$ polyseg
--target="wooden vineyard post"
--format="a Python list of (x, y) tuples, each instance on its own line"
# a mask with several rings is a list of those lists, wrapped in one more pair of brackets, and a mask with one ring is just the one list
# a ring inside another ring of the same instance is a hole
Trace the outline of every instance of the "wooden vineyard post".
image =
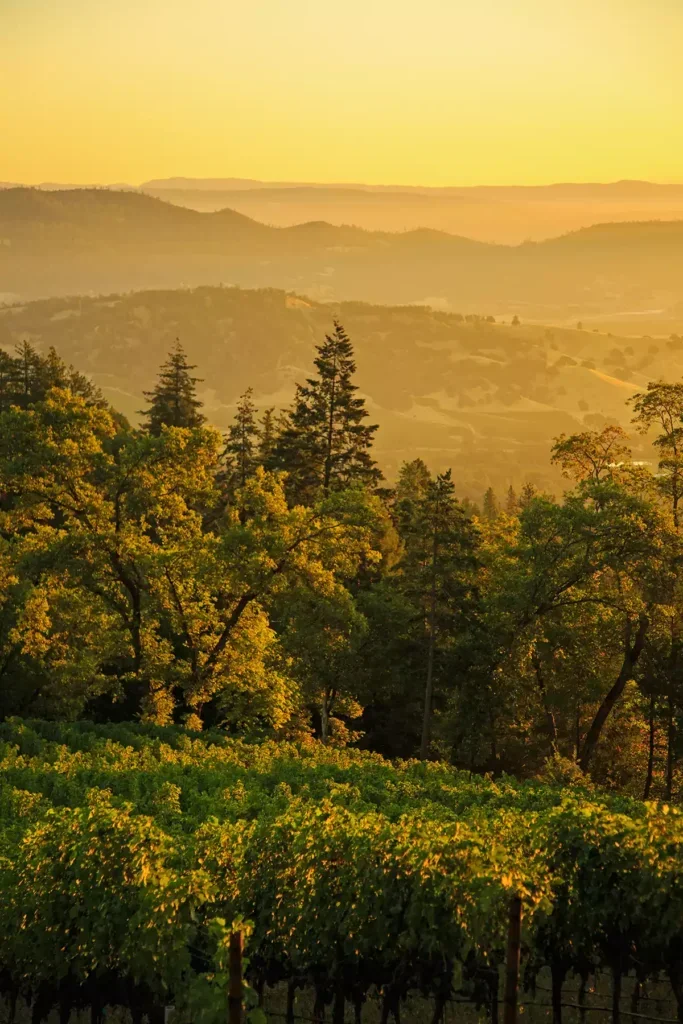
[(505, 981), (503, 1024), (517, 1024), (517, 1003), (519, 983), (521, 940), (522, 898), (518, 895), (512, 898), (510, 906)]
[(229, 949), (229, 995), (228, 1004), (229, 1008), (228, 1019), (228, 1024), (242, 1024), (243, 992), (242, 964), (243, 948), (243, 936), (241, 930), (230, 934)]

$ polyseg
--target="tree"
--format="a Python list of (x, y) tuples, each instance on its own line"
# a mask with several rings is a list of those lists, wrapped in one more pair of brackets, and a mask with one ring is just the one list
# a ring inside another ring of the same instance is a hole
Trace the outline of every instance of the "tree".
[(260, 433), (256, 418), (256, 408), (252, 400), (253, 389), (249, 388), (240, 396), (233, 424), (229, 428), (223, 457), (225, 461), (227, 474), (232, 487), (243, 487), (260, 462)]
[(498, 516), (498, 502), (494, 491), (492, 487), (489, 487), (484, 495), (482, 508), (483, 518), (492, 523)]
[(418, 607), (426, 646), (425, 678), (420, 753), (422, 760), (427, 756), (431, 741), (435, 675), (444, 673), (448, 650), (452, 648), (457, 633), (471, 608), (476, 589), (474, 583), (476, 536), (475, 529), (455, 497), (450, 471), (424, 483), (419, 465), (412, 462), (409, 466), (411, 478), (421, 481), (414, 498), (402, 505), (401, 532), (406, 552), (397, 569), (401, 591)]
[(537, 493), (536, 487), (531, 483), (527, 481), (522, 488), (519, 499), (519, 504), (521, 509), (527, 508), (531, 501), (536, 497)]
[(516, 515), (519, 511), (519, 502), (515, 490), (511, 484), (507, 493), (505, 511), (510, 515)]
[(259, 444), (258, 449), (258, 463), (268, 469), (273, 468), (273, 461), (276, 444), (280, 426), (273, 407), (264, 409), (258, 429)]
[(225, 725), (244, 730), (282, 727), (300, 707), (299, 684), (293, 678), (269, 614), (281, 594), (305, 593), (333, 606), (350, 600), (344, 582), (353, 576), (361, 559), (373, 558), (371, 544), (375, 509), (364, 494), (347, 490), (309, 508), (288, 508), (279, 477), (257, 469), (223, 515), (206, 517), (205, 509), (223, 508), (215, 478), (222, 438), (215, 429), (168, 427), (157, 437), (137, 432), (119, 434), (108, 410), (90, 406), (67, 391), (55, 389), (28, 410), (13, 409), (0, 415), (0, 487), (15, 499), (3, 522), (7, 550), (0, 546), (0, 580), (10, 581), (7, 617), (0, 601), (0, 694), (24, 684), (24, 708), (36, 705), (29, 691), (49, 687), (67, 694), (61, 709), (78, 713), (106, 690), (107, 700), (98, 704), (100, 714), (112, 714), (112, 698), (126, 717), (140, 716), (161, 724), (174, 720)]
[[(675, 597), (666, 609), (661, 609), (653, 626), (644, 663), (645, 670), (640, 684), (649, 701), (649, 744), (648, 773), (645, 790), (648, 795), (651, 787), (658, 711), (663, 705), (666, 737), (666, 779), (664, 797), (671, 800), (674, 764), (677, 750), (677, 720), (683, 708), (683, 628), (680, 559), (680, 552), (676, 549), (671, 566), (675, 577)], [(656, 484), (669, 510), (674, 529), (680, 536), (681, 524), (680, 506), (683, 495), (683, 383), (650, 382), (646, 391), (634, 395), (631, 400), (635, 414), (633, 421), (640, 433), (647, 434), (655, 425), (661, 429), (653, 443), (660, 456)]]
[(52, 346), (44, 357), (26, 341), (16, 347), (14, 357), (3, 351), (0, 355), (0, 411), (15, 406), (27, 408), (34, 403), (43, 400), (51, 388), (68, 388), (71, 392), (84, 398), (88, 403), (102, 405), (106, 404), (101, 393), (86, 376), (64, 363)]
[(357, 386), (352, 382), (356, 369), (352, 344), (340, 323), (335, 320), (334, 330), (317, 349), (315, 364), (318, 375), (297, 386), (295, 402), (276, 444), (275, 464), (289, 473), (289, 489), (298, 501), (311, 502), (320, 493), (326, 494), (358, 483), (370, 486), (376, 485), (383, 476), (370, 454), (377, 425), (366, 425), (367, 413), (364, 400), (356, 396)]
[(194, 428), (202, 425), (205, 419), (201, 412), (202, 403), (196, 398), (196, 384), (201, 382), (200, 378), (192, 377), (191, 372), (196, 366), (188, 364), (184, 350), (179, 340), (160, 369), (157, 384), (151, 392), (142, 392), (150, 404), (149, 408), (141, 413), (145, 418), (144, 428), (151, 436), (159, 436), (164, 426)]
[(679, 526), (679, 505), (683, 496), (683, 384), (669, 384), (659, 381), (649, 383), (646, 392), (636, 394), (630, 399), (635, 413), (633, 421), (641, 433), (647, 433), (654, 425), (658, 425), (662, 431), (653, 442), (660, 454), (659, 469), (661, 473), (660, 484), (663, 492), (670, 500), (672, 517), (677, 530)]
[(556, 439), (551, 450), (551, 462), (560, 465), (564, 476), (578, 481), (587, 480), (599, 483), (606, 479), (611, 478), (624, 461), (630, 461), (631, 451), (627, 443), (627, 436), (621, 427), (614, 425), (607, 425), (600, 431), (589, 431), (568, 436), (563, 434)]

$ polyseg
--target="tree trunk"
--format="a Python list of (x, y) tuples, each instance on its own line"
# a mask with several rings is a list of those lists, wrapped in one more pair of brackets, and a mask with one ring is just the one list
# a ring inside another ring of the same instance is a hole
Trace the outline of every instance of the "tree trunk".
[(296, 985), (294, 981), (290, 980), (287, 987), (286, 1019), (287, 1024), (294, 1024), (295, 1018)]
[(339, 977), (336, 982), (335, 987), (333, 1010), (332, 1020), (334, 1024), (344, 1024), (345, 1016), (345, 992), (343, 978)]
[(562, 1006), (563, 986), (566, 975), (566, 969), (563, 964), (553, 964), (551, 968), (552, 1000), (552, 1006), (553, 1024), (562, 1024)]
[(336, 693), (328, 690), (323, 695), (320, 712), (321, 714), (321, 740), (323, 744), (327, 744), (330, 734), (330, 714), (332, 706)]
[(632, 677), (635, 666), (642, 652), (649, 624), (649, 618), (641, 612), (635, 638), (631, 643), (632, 625), (629, 621), (626, 630), (626, 648), (620, 672), (615, 682), (603, 700), (595, 715), (585, 739), (579, 762), (581, 769), (587, 771), (606, 722), (614, 707), (621, 696), (628, 682)]
[(491, 1024), (498, 1024), (499, 1018), (499, 977), (498, 968), (492, 970), (489, 983), (490, 1003), (490, 1012)]
[(436, 603), (436, 586), (438, 551), (438, 530), (435, 525), (434, 530), (432, 552), (432, 566), (430, 596), (429, 625), (429, 642), (423, 718), (423, 722), (420, 753), (420, 760), (426, 759), (431, 738), (431, 717), (433, 686), (433, 676), (435, 637)]
[(643, 800), (648, 800), (650, 795), (653, 779), (656, 732), (655, 727), (655, 698), (654, 693), (650, 696), (649, 715), (649, 733), (648, 756), (647, 770), (645, 784), (643, 794)]
[(586, 1018), (586, 998), (587, 976), (584, 972), (580, 977), (580, 982), (578, 990), (579, 1017), (580, 1024), (585, 1024)]
[(669, 967), (669, 978), (676, 1001), (677, 1005), (677, 1020), (683, 1024), (683, 986), (681, 976), (680, 964), (677, 958), (677, 962)]
[(612, 1024), (620, 1024), (621, 1003), (622, 975), (621, 967), (612, 969)]
[(432, 1017), (431, 1024), (443, 1024), (445, 1006), (446, 1000), (443, 994), (438, 994), (435, 999), (434, 1011)]
[(675, 732), (675, 722), (673, 700), (669, 692), (667, 706), (667, 747), (666, 780), (665, 799), (669, 801), (672, 799), (674, 756)]
[(533, 659), (533, 663), (540, 697), (545, 717), (547, 730), (551, 748), (553, 753), (557, 753), (557, 729), (554, 715), (548, 704), (547, 697), (547, 691), (544, 678), (543, 677), (540, 659), (534, 654)]
[(504, 1024), (517, 1024), (517, 1003), (519, 983), (521, 944), (522, 901), (520, 896), (514, 896), (511, 901), (509, 916), (504, 1003)]
[(243, 965), (242, 961), (243, 949), (243, 936), (241, 931), (231, 933), (229, 941), (229, 1024), (241, 1024), (242, 1020), (243, 996)]
[(335, 349), (334, 356), (334, 375), (331, 386), (330, 403), (327, 428), (326, 451), (324, 470), (323, 486), (325, 495), (329, 494), (329, 488), (331, 480), (332, 462), (332, 453), (334, 430), (334, 420), (336, 409), (337, 354)]
[(635, 981), (631, 996), (631, 1012), (634, 1016), (638, 1014), (641, 994), (641, 981), (637, 978)]
[(325, 1005), (324, 990), (322, 987), (316, 986), (315, 991), (315, 998), (313, 1010), (313, 1020), (318, 1024), (323, 1024), (325, 1017)]

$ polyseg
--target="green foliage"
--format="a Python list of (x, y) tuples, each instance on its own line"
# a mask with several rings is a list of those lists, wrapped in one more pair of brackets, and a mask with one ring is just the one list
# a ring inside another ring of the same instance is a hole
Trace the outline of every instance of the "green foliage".
[(356, 369), (351, 342), (340, 323), (335, 321), (334, 330), (317, 349), (315, 364), (318, 376), (297, 387), (295, 401), (277, 443), (275, 455), (276, 464), (290, 475), (289, 485), (296, 501), (311, 500), (317, 495), (357, 484), (375, 485), (382, 475), (371, 455), (371, 447), (377, 426), (363, 423), (368, 416), (364, 400), (356, 396), (357, 387), (352, 381)]
[(158, 382), (152, 391), (143, 393), (151, 406), (141, 414), (145, 420), (145, 429), (153, 436), (160, 436), (163, 427), (181, 427), (192, 428), (201, 426), (205, 419), (200, 411), (202, 404), (196, 397), (196, 384), (200, 382), (200, 378), (192, 377), (190, 371), (196, 368), (188, 363), (183, 347), (178, 341), (159, 371)]
[(435, 763), (387, 762), (372, 754), (271, 742), (254, 745), (208, 733), (201, 739), (181, 729), (140, 726), (63, 725), (15, 720), (0, 725), (0, 834), (0, 966), (24, 989), (69, 978), (76, 986), (115, 977), (143, 978), (155, 997), (212, 1024), (225, 1015), (227, 936), (240, 928), (247, 940), (247, 977), (254, 987), (283, 980), (341, 988), (347, 999), (365, 996), (372, 985), (389, 992), (449, 993), (456, 976), (466, 988), (498, 970), (503, 958), (510, 896), (522, 894), (527, 973), (560, 960), (573, 969), (639, 965), (642, 977), (674, 969), (682, 936), (683, 896), (679, 867), (683, 848), (683, 817), (667, 806), (606, 797), (574, 780), (571, 791), (551, 785), (474, 777)]
[(2, 414), (0, 425), (0, 477), (9, 502), (4, 517), (5, 546), (0, 552), (0, 568), (7, 583), (1, 610), (5, 714), (30, 707), (39, 713), (73, 717), (102, 695), (120, 702), (126, 715), (140, 714), (160, 723), (182, 718), (200, 727), (203, 718), (237, 729), (282, 728), (301, 711), (300, 679), (291, 677), (287, 656), (268, 619), (269, 611), (283, 590), (347, 608), (351, 599), (342, 581), (353, 575), (360, 559), (372, 559), (371, 538), (376, 511), (362, 492), (345, 491), (309, 506), (288, 507), (280, 478), (259, 470), (245, 482), (234, 507), (224, 508), (217, 478), (221, 440), (215, 429), (165, 427), (158, 436), (128, 432), (121, 435), (107, 410), (56, 388), (44, 400), (25, 410), (14, 408)]

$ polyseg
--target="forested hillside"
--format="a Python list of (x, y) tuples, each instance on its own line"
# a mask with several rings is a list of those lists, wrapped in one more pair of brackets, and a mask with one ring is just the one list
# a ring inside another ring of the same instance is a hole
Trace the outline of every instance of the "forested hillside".
[(285, 228), (270, 227), (229, 209), (206, 214), (172, 205), (139, 193), (102, 190), (43, 191), (30, 189), (0, 189), (0, 279), (3, 295), (23, 298), (224, 283), (246, 287), (276, 286), (322, 299), (398, 303), (429, 302), (465, 312), (515, 313), (540, 319), (618, 312), (676, 308), (683, 300), (681, 272), (682, 221), (599, 225), (548, 241), (515, 246), (491, 245), (429, 229), (393, 234), (313, 222)]
[[(0, 309), (0, 345), (7, 351), (26, 340), (44, 354), (53, 344), (64, 357), (89, 374), (108, 399), (135, 423), (158, 367), (178, 337), (199, 367), (198, 391), (210, 420), (224, 431), (232, 420), (239, 395), (250, 386), (256, 406), (282, 408), (291, 400), (295, 381), (310, 373), (314, 346), (337, 314), (353, 339), (359, 362), (357, 381), (375, 421), (381, 425), (375, 448), (377, 460), (392, 481), (402, 462), (420, 456), (437, 472), (452, 467), (459, 496), (478, 500), (490, 485), (502, 496), (511, 484), (518, 490), (527, 482), (556, 494), (563, 488), (561, 475), (548, 464), (548, 451), (554, 436), (617, 422), (630, 429), (626, 399), (652, 379), (683, 376), (683, 340), (679, 337), (621, 337), (586, 329), (492, 323), (489, 316), (468, 317), (417, 307), (381, 307), (349, 302), (331, 306), (271, 289), (254, 291), (225, 288), (203, 288), (91, 298), (56, 299)], [(652, 449), (634, 434), (631, 441), (638, 458), (653, 461)]]
[(498, 496), (489, 488), (477, 506), (460, 500), (450, 471), (434, 475), (422, 459), (406, 460), (389, 488), (376, 461), (375, 440), (381, 433), (357, 388), (355, 352), (342, 324), (316, 344), (311, 372), (299, 378), (286, 409), (257, 411), (247, 388), (225, 435), (214, 428), (198, 395), (199, 373), (176, 343), (145, 395), (140, 429), (114, 412), (89, 379), (65, 365), (52, 349), (43, 357), (26, 344), (0, 364), (0, 478), (2, 489), (0, 715), (183, 723), (193, 729), (216, 726), (248, 736), (317, 737), (336, 746), (355, 741), (388, 754), (444, 757), (472, 770), (534, 774), (550, 756), (569, 759), (601, 782), (637, 794), (673, 796), (679, 787), (681, 719), (679, 616), (682, 385), (651, 382), (628, 402), (635, 430), (654, 437), (657, 462), (652, 471), (633, 458), (626, 433), (612, 425), (558, 436), (548, 453), (570, 490), (558, 500), (529, 485)]

